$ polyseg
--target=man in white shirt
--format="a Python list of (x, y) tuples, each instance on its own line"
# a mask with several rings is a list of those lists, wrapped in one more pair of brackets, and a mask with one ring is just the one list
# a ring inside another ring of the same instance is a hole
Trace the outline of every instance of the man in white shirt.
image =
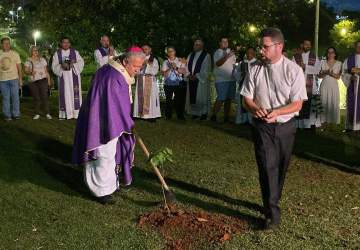
[(253, 137), (255, 149), (255, 154), (257, 162), (265, 217), (265, 229), (274, 229), (280, 225), (280, 210), (279, 203), (281, 196), (287, 168), (289, 164), (294, 142), (296, 130), (295, 122), (293, 118), (301, 109), (303, 101), (307, 99), (304, 75), (301, 68), (293, 62), (282, 55), (282, 51), (284, 46), (284, 38), (281, 31), (275, 28), (267, 28), (261, 32), (261, 48), (262, 62), (259, 61), (255, 66), (251, 68), (248, 76), (242, 88), (241, 93), (244, 97), (244, 104), (253, 117)]
[(217, 98), (213, 110), (213, 114), (211, 118), (212, 121), (216, 121), (216, 115), (220, 110), (223, 103), (224, 105), (224, 122), (229, 122), (229, 115), (232, 101), (235, 97), (236, 87), (236, 82), (233, 73), (234, 68), (236, 61), (236, 57), (233, 51), (228, 48), (228, 38), (222, 37), (219, 43), (219, 49), (215, 52), (213, 57), (215, 65), (214, 67), (215, 85), (217, 94)]
[(1, 39), (0, 62), (0, 91), (2, 95), (2, 110), (5, 117), (5, 121), (11, 121), (13, 117), (15, 119), (20, 119), (20, 111), (19, 90), (22, 86), (22, 71), (21, 62), (19, 54), (11, 49), (10, 38), (5, 37)]

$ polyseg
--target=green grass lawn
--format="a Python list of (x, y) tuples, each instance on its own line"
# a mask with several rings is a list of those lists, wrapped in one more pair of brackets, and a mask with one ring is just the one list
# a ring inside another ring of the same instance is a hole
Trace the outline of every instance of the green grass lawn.
[[(176, 163), (166, 169), (166, 178), (176, 194), (179, 204), (195, 210), (199, 209), (241, 218), (249, 222), (251, 228), (243, 234), (236, 235), (218, 249), (360, 249), (360, 166), (360, 136), (354, 133), (342, 134), (340, 125), (325, 132), (302, 131), (298, 133), (294, 155), (289, 169), (282, 200), (283, 221), (280, 229), (272, 233), (257, 230), (261, 216), (258, 210), (261, 203), (257, 172), (249, 127), (227, 124), (193, 121), (184, 122), (160, 120), (156, 123), (136, 122), (138, 132), (151, 149), (155, 150), (166, 146), (174, 151)], [(133, 170), (134, 182), (130, 190), (116, 195), (117, 204), (113, 206), (103, 206), (93, 201), (84, 185), (81, 170), (76, 170), (69, 165), (75, 121), (44, 120), (33, 121), (31, 99), (24, 99), (21, 107), (23, 115), (21, 120), (9, 122), (0, 121), (0, 249), (163, 249), (166, 244), (158, 232), (139, 229), (137, 223), (139, 215), (153, 210), (162, 199), (162, 192), (157, 180), (146, 164), (140, 148), (136, 147), (136, 166)], [(56, 117), (57, 100), (52, 96), (52, 114)], [(193, 249), (213, 249), (208, 246), (200, 245)], [(347, 169), (346, 165), (356, 167)]]

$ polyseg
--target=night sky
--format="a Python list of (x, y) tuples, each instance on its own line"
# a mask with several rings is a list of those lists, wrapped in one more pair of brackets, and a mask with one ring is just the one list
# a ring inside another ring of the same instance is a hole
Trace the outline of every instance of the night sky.
[(360, 11), (360, 0), (320, 0), (320, 1), (328, 3), (330, 6), (334, 7), (336, 11), (340, 11), (345, 9), (348, 10), (355, 10)]

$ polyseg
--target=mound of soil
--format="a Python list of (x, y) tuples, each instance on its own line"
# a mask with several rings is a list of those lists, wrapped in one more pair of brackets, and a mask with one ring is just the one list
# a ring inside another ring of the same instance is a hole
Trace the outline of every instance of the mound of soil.
[(168, 209), (164, 207), (160, 207), (154, 211), (140, 216), (138, 224), (140, 228), (151, 228), (159, 231), (166, 241), (167, 249), (178, 250), (197, 249), (201, 247), (209, 248), (212, 246), (220, 244), (230, 239), (233, 234), (242, 233), (248, 228), (248, 223), (245, 221), (235, 217), (231, 217), (219, 214), (214, 214), (200, 211), (188, 211), (173, 205)]

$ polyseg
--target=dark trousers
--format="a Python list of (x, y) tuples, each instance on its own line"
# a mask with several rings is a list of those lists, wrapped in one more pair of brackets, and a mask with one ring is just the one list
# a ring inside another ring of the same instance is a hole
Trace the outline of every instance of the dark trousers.
[(34, 99), (34, 103), (35, 111), (36, 114), (40, 114), (40, 109), (42, 104), (43, 111), (45, 114), (49, 114), (48, 92), (48, 83), (46, 78), (44, 78), (39, 80), (29, 83), (29, 86), (31, 94)]
[(164, 89), (166, 98), (166, 104), (165, 115), (167, 119), (170, 119), (172, 116), (173, 104), (175, 108), (177, 114), (177, 118), (181, 118), (180, 119), (184, 118), (184, 114), (186, 95), (186, 84), (182, 84), (177, 86), (172, 86), (164, 85)]
[(294, 119), (282, 124), (277, 123), (269, 124), (259, 120), (255, 119), (253, 121), (253, 136), (255, 148), (255, 154), (258, 167), (259, 177), (260, 184), (264, 209), (265, 217), (270, 219), (276, 223), (280, 223), (280, 210), (279, 203), (281, 196), (287, 169), (289, 164), (293, 148), (296, 130)]

